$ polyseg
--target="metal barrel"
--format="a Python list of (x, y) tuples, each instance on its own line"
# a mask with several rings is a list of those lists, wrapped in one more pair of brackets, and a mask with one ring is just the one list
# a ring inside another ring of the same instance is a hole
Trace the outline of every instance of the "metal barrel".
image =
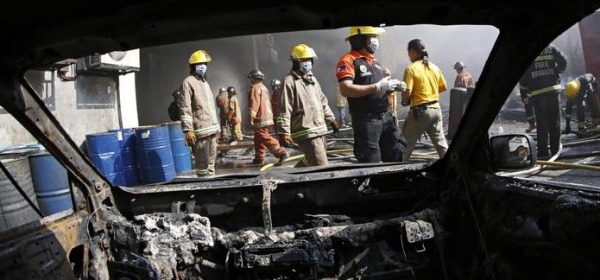
[(447, 134), (448, 134), (448, 139), (452, 139), (455, 134), (459, 124), (465, 111), (473, 91), (472, 87), (471, 89), (463, 88), (458, 87), (456, 88), (452, 88), (450, 92), (450, 97), (449, 114)]
[(122, 167), (118, 181), (118, 185), (129, 186), (135, 186), (140, 183), (140, 179), (139, 172), (137, 167), (138, 163), (136, 154), (135, 133), (134, 129), (130, 128), (126, 128), (122, 129), (112, 129), (108, 132), (116, 132), (119, 145), (121, 166)]
[(146, 184), (169, 181), (173, 179), (176, 175), (174, 162), (171, 148), (169, 131), (167, 126), (160, 125), (158, 126), (148, 126), (135, 128), (136, 153), (138, 161), (138, 170), (140, 173), (140, 178), (142, 183)]
[(181, 123), (178, 121), (165, 124), (168, 128), (170, 137), (171, 148), (174, 160), (175, 168), (176, 173), (181, 173), (192, 169), (192, 165), (191, 148), (188, 146), (186, 144), (185, 136), (182, 130)]
[(34, 207), (38, 207), (37, 200), (33, 186), (28, 158), (28, 155), (39, 149), (29, 148), (25, 149), (5, 150), (0, 153), (0, 160), (10, 175), (15, 181), (28, 198), (25, 198), (4, 172), (0, 171), (0, 233), (18, 226), (23, 225), (38, 220), (39, 216), (30, 204), (30, 201)]
[(113, 184), (120, 184), (122, 166), (121, 165), (119, 141), (116, 132), (104, 132), (100, 133), (86, 134), (86, 141), (88, 156), (96, 168), (104, 175), (107, 180)]
[(29, 163), (31, 171), (31, 176), (40, 211), (45, 215), (49, 215), (67, 210), (72, 210), (74, 207), (68, 177), (67, 170), (50, 154), (44, 151), (29, 156)]

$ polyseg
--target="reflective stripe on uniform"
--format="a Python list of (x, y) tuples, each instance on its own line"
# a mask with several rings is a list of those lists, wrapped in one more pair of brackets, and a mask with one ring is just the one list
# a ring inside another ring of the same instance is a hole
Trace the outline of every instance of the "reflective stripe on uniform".
[(207, 169), (197, 169), (196, 172), (197, 176), (204, 176), (209, 174), (209, 170)]
[(209, 135), (214, 133), (220, 130), (220, 127), (217, 125), (212, 125), (204, 128), (196, 129), (194, 131), (196, 135)]
[(559, 84), (540, 89), (535, 90), (530, 92), (529, 95), (529, 96), (533, 96), (541, 94), (552, 91), (561, 90), (562, 88), (563, 87)]
[(293, 139), (302, 139), (309, 134), (314, 133), (318, 134), (319, 135), (323, 135), (327, 133), (327, 127), (326, 125), (323, 125), (316, 127), (302, 130), (297, 132), (292, 133), (292, 135), (291, 135)]
[(288, 125), (289, 127), (290, 122), (289, 118), (283, 117), (282, 118), (281, 116), (277, 118), (277, 122), (278, 124), (283, 126), (284, 125)]

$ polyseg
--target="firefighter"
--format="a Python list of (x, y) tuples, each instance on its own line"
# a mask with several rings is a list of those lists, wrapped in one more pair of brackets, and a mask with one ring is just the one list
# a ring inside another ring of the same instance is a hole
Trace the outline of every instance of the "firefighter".
[[(397, 96), (398, 96), (397, 92), (394, 90), (392, 91), (387, 93), (387, 97), (389, 105), (389, 111), (392, 112), (393, 117), (397, 124), (398, 119), (397, 117), (398, 109), (398, 100)], [(387, 68), (383, 70), (384, 77), (391, 76), (391, 71)]]
[(215, 99), (207, 79), (207, 65), (212, 59), (205, 50), (197, 50), (190, 55), (189, 62), (189, 74), (182, 82), (180, 91), (182, 95), (177, 100), (180, 113), (181, 113), (181, 123), (185, 136), (187, 145), (191, 146), (194, 154), (195, 166), (197, 176), (215, 175), (215, 164), (217, 153), (217, 140), (220, 127), (218, 116), (214, 100)]
[(306, 44), (300, 44), (293, 47), (290, 57), (292, 64), (290, 71), (283, 81), (280, 109), (277, 121), (277, 132), (281, 142), (284, 146), (289, 147), (293, 142), (297, 143), (304, 156), (295, 167), (310, 166), (320, 166), (328, 164), (326, 142), (325, 136), (329, 133), (326, 125), (330, 125), (336, 134), (339, 130), (339, 125), (333, 113), (328, 104), (328, 100), (321, 88), (319, 81), (313, 74), (312, 69), (317, 56), (314, 50)]
[[(560, 110), (559, 95), (562, 91), (562, 86), (560, 82), (560, 74), (566, 69), (567, 63), (566, 57), (555, 45), (550, 44), (539, 54), (535, 60), (528, 68), (522, 77), (519, 82), (519, 88), (528, 92), (527, 100), (532, 103), (536, 121), (536, 129), (538, 157), (541, 159), (549, 159), (551, 155), (555, 155), (559, 150), (561, 145), (560, 140), (561, 131), (560, 124)], [(551, 146), (549, 151), (548, 144)]]
[(351, 122), (349, 121), (347, 108), (348, 106), (348, 102), (347, 97), (343, 96), (340, 91), (339, 86), (338, 84), (336, 87), (336, 99), (335, 106), (338, 112), (338, 117), (341, 127), (348, 127)]
[(228, 107), (229, 99), (227, 90), (225, 87), (221, 87), (216, 98), (216, 103), (219, 110), (220, 130), (220, 136), (218, 140), (220, 142), (224, 142), (228, 141), (228, 133), (229, 129), (228, 120), (228, 114), (229, 116)]
[(277, 121), (277, 116), (279, 113), (279, 105), (281, 94), (282, 87), (281, 82), (279, 79), (272, 79), (270, 83), (271, 91), (271, 99), (272, 111), (274, 115), (274, 123), (278, 122)]
[(242, 116), (241, 112), (240, 105), (235, 87), (230, 86), (227, 88), (228, 98), (228, 104), (227, 108), (228, 112), (228, 125), (229, 125), (232, 137), (230, 145), (236, 145), (238, 141), (243, 141), (243, 135), (241, 127), (242, 120)]
[(534, 113), (533, 109), (532, 102), (529, 101), (528, 96), (528, 91), (525, 89), (521, 89), (520, 92), (521, 99), (524, 105), (526, 119), (529, 125), (528, 128), (526, 128), (525, 132), (528, 133), (532, 132), (536, 127), (535, 113)]
[(168, 110), (168, 114), (171, 121), (180, 121), (180, 115), (177, 100), (181, 94), (179, 88), (175, 89), (172, 94), (173, 100), (169, 105)]
[(571, 133), (570, 123), (573, 105), (577, 105), (578, 132), (583, 132), (586, 130), (585, 119), (585, 109), (587, 108), (595, 122), (598, 118), (598, 111), (596, 105), (596, 97), (594, 95), (598, 93), (597, 86), (597, 82), (592, 73), (587, 73), (577, 77), (565, 85), (565, 94), (567, 101), (565, 110), (566, 126), (563, 133), (567, 134)]
[(349, 42), (351, 50), (340, 57), (336, 67), (336, 75), (342, 96), (348, 97), (349, 109), (352, 120), (352, 126), (354, 133), (354, 154), (358, 162), (363, 163), (402, 161), (402, 157), (406, 143), (391, 112), (387, 94), (397, 90), (402, 91), (407, 87), (404, 83), (390, 76), (384, 77), (383, 68), (374, 55), (379, 46), (379, 38), (383, 33), (385, 29), (369, 26), (355, 26), (350, 28), (350, 33), (345, 40)]
[(507, 160), (509, 164), (514, 164), (526, 162), (529, 158), (530, 153), (528, 148), (528, 143), (525, 137), (515, 137), (508, 142), (509, 150)]
[(254, 140), (255, 155), (253, 161), (254, 164), (263, 164), (265, 161), (265, 155), (267, 148), (278, 160), (277, 165), (281, 165), (288, 156), (286, 149), (280, 145), (279, 141), (275, 138), (271, 137), (270, 132), (270, 128), (274, 125), (272, 107), (270, 101), (269, 91), (263, 82), (265, 77), (261, 70), (256, 69), (252, 69), (247, 76), (250, 80), (250, 86), (248, 90), (249, 120), (250, 125), (254, 130)]
[(454, 84), (454, 87), (469, 88), (474, 88), (475, 86), (474, 80), (470, 72), (466, 70), (466, 66), (463, 62), (459, 61), (458, 61), (454, 63), (454, 69), (455, 69), (457, 73)]

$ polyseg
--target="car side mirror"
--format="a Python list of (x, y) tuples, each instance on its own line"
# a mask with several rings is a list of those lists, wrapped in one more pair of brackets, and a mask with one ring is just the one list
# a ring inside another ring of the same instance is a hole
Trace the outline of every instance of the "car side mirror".
[(508, 134), (504, 135), (498, 135), (490, 137), (490, 145), (493, 164), (494, 171), (512, 171), (525, 170), (533, 167), (537, 160), (537, 149), (532, 137), (526, 134)]

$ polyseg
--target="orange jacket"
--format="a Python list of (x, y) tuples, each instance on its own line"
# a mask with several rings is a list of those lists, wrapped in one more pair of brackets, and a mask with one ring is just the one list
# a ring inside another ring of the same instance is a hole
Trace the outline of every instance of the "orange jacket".
[(273, 119), (273, 115), (269, 92), (266, 86), (261, 82), (256, 83), (252, 84), (248, 91), (249, 109), (249, 120), (254, 128), (259, 128), (267, 126), (272, 126), (274, 123)]

